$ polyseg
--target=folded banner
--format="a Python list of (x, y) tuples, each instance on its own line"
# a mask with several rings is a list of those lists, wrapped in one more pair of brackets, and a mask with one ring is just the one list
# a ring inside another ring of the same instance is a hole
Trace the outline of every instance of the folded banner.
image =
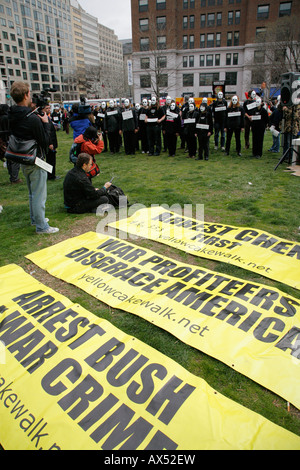
[(261, 230), (251, 228), (230, 226), (217, 223), (203, 222), (192, 218), (179, 215), (160, 206), (138, 210), (131, 217), (115, 222), (110, 222), (109, 226), (130, 234), (149, 239), (171, 246), (197, 256), (233, 264), (241, 268), (255, 272), (263, 276), (282, 282), (300, 290), (300, 244), (279, 238)]
[(300, 437), (276, 425), (218, 393), (203, 380), (191, 374), (173, 361), (135, 338), (127, 335), (105, 320), (101, 319), (49, 288), (38, 282), (16, 265), (10, 265), (0, 269), (1, 302), (0, 309), (0, 340), (3, 348), (0, 366), (0, 443), (7, 450), (34, 449), (120, 450), (227, 449), (300, 449)]
[(152, 251), (121, 240), (92, 232), (81, 235), (31, 254), (26, 257), (53, 275), (77, 286), (110, 306), (133, 313), (162, 328), (188, 344), (218, 359), (286, 399), (300, 409), (300, 376), (299, 372), (300, 352), (300, 301), (274, 288), (221, 274), (159, 255)]

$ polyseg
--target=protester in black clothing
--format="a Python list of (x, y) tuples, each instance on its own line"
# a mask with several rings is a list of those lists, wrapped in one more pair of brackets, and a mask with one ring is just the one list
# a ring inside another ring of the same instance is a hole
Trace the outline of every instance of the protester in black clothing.
[(145, 123), (145, 119), (148, 107), (148, 103), (147, 99), (143, 99), (142, 101), (142, 105), (138, 113), (138, 122), (139, 132), (141, 143), (141, 147), (142, 153), (147, 153), (149, 150), (148, 140), (147, 133), (147, 127)]
[(241, 156), (241, 133), (244, 128), (244, 112), (243, 108), (240, 104), (238, 96), (233, 96), (229, 105), (227, 109), (226, 114), (225, 131), (227, 132), (226, 145), (225, 150), (226, 148), (226, 154), (229, 155), (230, 148), (232, 136), (234, 133), (236, 144), (236, 151), (239, 156)]
[(221, 148), (224, 152), (225, 148), (225, 123), (226, 117), (227, 101), (223, 97), (223, 92), (219, 91), (217, 95), (217, 100), (213, 101), (212, 106), (212, 113), (214, 121), (214, 130), (215, 134), (214, 138), (215, 144), (215, 150), (219, 149), (218, 148), (219, 142), (219, 133), (220, 135), (220, 140)]
[(196, 121), (196, 133), (198, 140), (198, 155), (197, 160), (203, 160), (203, 154), (206, 161), (209, 157), (209, 139), (213, 132), (213, 126), (212, 115), (210, 111), (206, 105), (201, 103)]
[[(6, 104), (0, 104), (0, 134), (2, 153), (0, 157), (4, 159), (4, 153), (8, 142), (9, 136), (9, 125), (8, 118), (9, 106)], [(7, 159), (6, 164), (11, 184), (17, 184), (23, 182), (19, 177), (20, 164)]]
[(120, 148), (120, 138), (119, 134), (120, 126), (120, 115), (119, 111), (115, 106), (113, 100), (109, 100), (109, 106), (105, 112), (104, 127), (105, 133), (107, 134), (109, 145), (110, 152), (113, 154), (119, 152)]
[(187, 144), (188, 154), (187, 158), (194, 158), (196, 154), (197, 147), (196, 132), (196, 119), (198, 115), (198, 111), (195, 109), (195, 105), (191, 102), (190, 101), (189, 108), (189, 109), (185, 117), (184, 122), (184, 133), (185, 139)]
[(120, 135), (124, 134), (123, 135), (124, 143), (124, 148), (126, 155), (135, 155), (135, 135), (138, 130), (138, 123), (135, 109), (130, 107), (130, 103), (129, 99), (125, 99), (124, 103), (124, 107), (121, 112), (120, 129)]
[(94, 188), (91, 181), (88, 177), (86, 173), (90, 171), (93, 163), (93, 159), (89, 154), (81, 153), (78, 157), (76, 164), (67, 174), (65, 177), (63, 185), (64, 195), (64, 203), (69, 213), (76, 213), (78, 214), (90, 212), (96, 212), (98, 206), (104, 204), (108, 204), (109, 200), (107, 196), (107, 189), (111, 186), (111, 182), (106, 182), (102, 189)]
[(100, 107), (95, 108), (94, 114), (95, 118), (95, 123), (97, 130), (97, 131), (102, 132), (103, 139), (104, 143), (104, 150), (101, 152), (107, 152), (108, 148), (107, 135), (105, 132), (104, 125), (105, 114), (106, 108), (106, 103), (107, 102), (103, 101)]
[(166, 147), (169, 153), (169, 156), (172, 157), (176, 155), (177, 138), (180, 134), (181, 126), (181, 118), (179, 110), (177, 107), (175, 102), (171, 102), (170, 106), (166, 111), (166, 116), (163, 122), (163, 134), (165, 137)]
[(263, 105), (261, 97), (256, 97), (256, 107), (253, 111), (253, 113), (250, 118), (251, 122), (252, 130), (252, 153), (255, 158), (261, 158), (263, 151), (263, 144), (265, 131), (267, 126), (268, 126), (269, 120), (268, 114), (266, 110)]
[(157, 102), (156, 97), (151, 97), (151, 105), (147, 111), (146, 115), (145, 122), (147, 126), (147, 132), (149, 148), (149, 155), (160, 155), (161, 149), (161, 124), (165, 117), (164, 113), (163, 113), (162, 109)]
[(248, 149), (250, 145), (249, 138), (250, 140), (250, 132), (252, 124), (251, 117), (253, 114), (256, 107), (256, 96), (257, 98), (256, 92), (253, 90), (248, 92), (248, 98), (243, 104), (244, 113), (245, 117), (244, 122), (244, 128), (245, 132), (244, 134), (245, 144), (245, 148)]
[(47, 105), (47, 106), (43, 108), (43, 112), (48, 116), (50, 128), (49, 146), (46, 152), (46, 162), (52, 166), (53, 167), (52, 172), (53, 173), (48, 172), (48, 180), (55, 180), (56, 178), (56, 155), (58, 144), (58, 143), (55, 125), (54, 125), (50, 116), (50, 105)]

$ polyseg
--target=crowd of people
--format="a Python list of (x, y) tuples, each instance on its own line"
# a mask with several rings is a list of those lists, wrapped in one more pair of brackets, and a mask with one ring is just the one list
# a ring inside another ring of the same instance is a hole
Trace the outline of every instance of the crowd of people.
[[(35, 226), (37, 233), (55, 233), (59, 229), (49, 226), (45, 213), (47, 179), (52, 180), (59, 178), (56, 174), (57, 132), (61, 130), (68, 134), (73, 130), (73, 143), (70, 153), (70, 159), (75, 165), (68, 173), (63, 182), (65, 208), (72, 213), (95, 212), (98, 206), (109, 202), (108, 191), (112, 182), (107, 182), (100, 188), (94, 188), (91, 179), (99, 173), (96, 156), (104, 152), (118, 154), (123, 144), (125, 155), (134, 155), (137, 151), (150, 156), (157, 156), (166, 151), (170, 158), (176, 155), (178, 139), (180, 139), (180, 148), (186, 152), (188, 158), (199, 160), (208, 160), (210, 151), (210, 138), (214, 138), (214, 150), (221, 149), (225, 155), (230, 155), (232, 143), (234, 137), (236, 155), (241, 156), (243, 130), (246, 150), (250, 148), (250, 137), (252, 133), (252, 156), (258, 158), (262, 156), (266, 127), (272, 132), (273, 144), (269, 151), (277, 154), (280, 150), (280, 137), (283, 132), (283, 152), (290, 148), (292, 138), (299, 134), (300, 105), (296, 104), (292, 109), (282, 105), (279, 97), (267, 104), (254, 90), (250, 90), (245, 101), (241, 103), (238, 96), (232, 96), (228, 102), (220, 91), (210, 105), (205, 97), (201, 100), (200, 107), (196, 106), (194, 98), (188, 98), (180, 107), (169, 95), (162, 106), (156, 97), (132, 105), (128, 98), (119, 106), (115, 100), (104, 101), (98, 106), (92, 107), (83, 99), (80, 103), (74, 104), (69, 112), (62, 108), (56, 108), (50, 113), (50, 105), (46, 103), (39, 113), (32, 112), (37, 106), (30, 94), (29, 84), (22, 82), (16, 82), (12, 85), (11, 96), (15, 102), (14, 106), (0, 105), (0, 158), (11, 133), (23, 139), (34, 138), (39, 146), (40, 157), (50, 165), (51, 171), (46, 171), (37, 165), (29, 166), (22, 165), (22, 171), (28, 187), (31, 224)], [(7, 160), (7, 168), (11, 184), (17, 184), (22, 181), (19, 176), (20, 164)]]

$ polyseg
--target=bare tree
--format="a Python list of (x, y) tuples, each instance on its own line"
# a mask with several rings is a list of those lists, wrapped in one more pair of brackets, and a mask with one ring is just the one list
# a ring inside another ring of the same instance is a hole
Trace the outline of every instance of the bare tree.
[(281, 75), (286, 72), (300, 72), (300, 36), (299, 19), (295, 16), (285, 16), (270, 24), (267, 29), (256, 36), (256, 44), (253, 59), (249, 65), (255, 78), (255, 83), (260, 83), (265, 81), (269, 92), (271, 85), (280, 88)]

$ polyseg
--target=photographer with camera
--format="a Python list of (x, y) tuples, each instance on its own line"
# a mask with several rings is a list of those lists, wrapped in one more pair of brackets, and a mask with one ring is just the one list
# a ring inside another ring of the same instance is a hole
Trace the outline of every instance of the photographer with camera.
[[(35, 140), (38, 147), (38, 152), (37, 156), (43, 160), (49, 145), (49, 141), (50, 129), (47, 115), (41, 112), (41, 108), (48, 102), (45, 98), (46, 93), (41, 94), (36, 103), (38, 107), (32, 112), (31, 105), (32, 102), (29, 84), (25, 82), (14, 82), (10, 90), (10, 94), (16, 104), (11, 107), (9, 113), (9, 126), (12, 135), (24, 141)], [(47, 196), (47, 172), (39, 166), (35, 164), (33, 165), (20, 165), (26, 180), (29, 193), (29, 202), (31, 225), (36, 226), (36, 233), (45, 233), (49, 234), (58, 232), (59, 228), (50, 227), (48, 221), (45, 217), (45, 207)]]

